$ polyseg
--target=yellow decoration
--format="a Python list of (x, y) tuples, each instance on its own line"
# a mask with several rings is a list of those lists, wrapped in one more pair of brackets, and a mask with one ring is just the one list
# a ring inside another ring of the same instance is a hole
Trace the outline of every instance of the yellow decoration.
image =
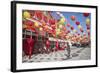
[(78, 29), (81, 29), (82, 28), (81, 25), (78, 25)]
[(59, 32), (55, 33), (58, 35), (61, 33)]
[(44, 29), (41, 27), (38, 29), (41, 31)]
[(58, 23), (60, 24), (64, 24), (65, 20), (65, 18), (63, 16)]
[(61, 34), (60, 33), (60, 29), (57, 29), (56, 32), (57, 35)]
[(23, 17), (26, 18), (30, 18), (31, 16), (29, 12), (27, 11), (26, 11), (23, 13)]
[(27, 25), (23, 24), (23, 28), (27, 28)]
[(76, 33), (77, 32), (75, 29), (72, 31)]
[(36, 26), (34, 27), (39, 27), (39, 25), (36, 21), (34, 25)]
[(86, 24), (89, 25), (90, 25), (90, 19), (88, 17), (86, 20)]
[(58, 32), (60, 32), (60, 29), (55, 30)]
[(59, 28), (62, 28), (63, 26), (64, 25), (59, 25)]

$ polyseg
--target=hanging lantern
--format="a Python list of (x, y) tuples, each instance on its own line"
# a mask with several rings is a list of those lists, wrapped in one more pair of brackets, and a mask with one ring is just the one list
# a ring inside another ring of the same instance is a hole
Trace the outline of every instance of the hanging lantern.
[(71, 26), (71, 30), (74, 30), (74, 28), (75, 27)]
[(90, 25), (90, 19), (88, 17), (86, 20), (86, 25)]
[(73, 32), (76, 33), (77, 32), (74, 28)]
[(83, 13), (84, 17), (88, 17), (89, 15), (89, 13)]
[(56, 25), (51, 25), (52, 29), (55, 29), (56, 27)]
[(48, 20), (47, 16), (43, 16), (43, 20), (45, 21), (46, 24), (48, 21)]
[(61, 34), (60, 33), (60, 29), (57, 29), (56, 32), (57, 35)]
[(28, 11), (30, 14), (32, 18), (35, 14), (36, 13), (32, 10), (28, 10)]
[(70, 24), (68, 22), (67, 27), (70, 27)]
[(26, 29), (30, 30), (31, 28), (31, 26), (27, 26)]
[(81, 33), (76, 34), (79, 36), (80, 34)]
[(72, 15), (71, 18), (72, 22), (73, 21), (76, 19), (74, 15)]
[(57, 32), (60, 32), (60, 29), (57, 29)]
[(24, 21), (24, 23), (25, 25), (32, 26), (34, 23), (31, 21), (28, 20)]
[(80, 23), (79, 21), (76, 21), (76, 22), (77, 27)]
[(34, 24), (35, 27), (39, 27), (39, 25), (36, 21)]
[(35, 14), (36, 12), (36, 17), (40, 20), (42, 20), (43, 16), (42, 12), (40, 11), (36, 11)]
[(68, 30), (67, 29), (66, 34), (70, 33), (70, 30)]
[(51, 25), (55, 24), (55, 19), (49, 19), (49, 24)]
[(64, 24), (65, 20), (65, 18), (63, 16), (58, 23), (60, 24)]
[(22, 28), (24, 29), (27, 28), (27, 25), (23, 24)]
[(60, 33), (60, 31), (58, 31), (57, 30), (56, 35), (59, 35)]
[(24, 11), (23, 16), (25, 18), (30, 18), (31, 16), (29, 12), (28, 11)]
[(59, 25), (60, 30), (63, 26), (64, 25)]
[(41, 31), (43, 31), (43, 28), (41, 27), (38, 29)]
[(78, 25), (78, 29), (81, 29), (82, 28), (81, 25)]
[(63, 26), (63, 31), (66, 31), (66, 27)]

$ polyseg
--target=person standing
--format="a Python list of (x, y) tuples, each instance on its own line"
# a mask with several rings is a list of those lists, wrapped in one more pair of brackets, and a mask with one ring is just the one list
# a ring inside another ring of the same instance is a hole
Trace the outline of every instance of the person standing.
[(67, 50), (68, 54), (67, 57), (70, 58), (70, 55), (71, 51), (69, 43), (67, 41)]
[(34, 38), (33, 40), (31, 35), (30, 38), (27, 38), (28, 46), (27, 44), (28, 47), (29, 59), (31, 59), (33, 49), (34, 45)]
[(65, 52), (68, 54), (65, 54), (67, 57), (68, 60), (70, 57), (71, 50), (70, 49), (70, 45), (68, 41), (65, 45)]

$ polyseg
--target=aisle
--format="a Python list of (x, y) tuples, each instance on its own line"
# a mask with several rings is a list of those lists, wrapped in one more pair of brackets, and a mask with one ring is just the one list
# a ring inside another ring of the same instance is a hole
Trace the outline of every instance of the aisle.
[(71, 47), (71, 56), (69, 59), (67, 56), (67, 52), (63, 50), (64, 51), (59, 50), (61, 51), (53, 52), (48, 54), (44, 54), (32, 55), (32, 58), (31, 59), (27, 59), (29, 58), (25, 56), (23, 59), (23, 63), (28, 62), (28, 63), (35, 62), (45, 62), (58, 61), (71, 60), (86, 60), (90, 59), (91, 53), (90, 54), (91, 50), (90, 48), (81, 48)]

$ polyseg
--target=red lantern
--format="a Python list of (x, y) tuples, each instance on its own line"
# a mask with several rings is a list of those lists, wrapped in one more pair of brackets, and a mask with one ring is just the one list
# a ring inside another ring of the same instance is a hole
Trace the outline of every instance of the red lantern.
[(89, 15), (89, 13), (83, 13), (84, 17), (88, 17)]
[(47, 16), (44, 16), (43, 19), (45, 22), (46, 24), (48, 21), (48, 20)]
[(77, 34), (80, 35), (80, 33)]
[(67, 26), (70, 27), (70, 24), (68, 22)]
[(35, 12), (31, 10), (28, 11), (30, 14), (32, 18), (35, 14)]
[(55, 20), (53, 19), (49, 19), (49, 24), (51, 25), (55, 24)]
[(80, 23), (79, 21), (76, 21), (76, 22), (77, 27)]
[(70, 33), (70, 30), (68, 30), (67, 29), (66, 34)]
[(71, 26), (71, 30), (74, 30), (74, 28), (75, 27)]
[(70, 30), (66, 31), (69, 33), (70, 33)]
[(23, 24), (31, 26), (34, 24), (32, 21), (27, 20), (23, 22)]
[(71, 17), (71, 20), (75, 21), (73, 20), (75, 20), (75, 16), (73, 14)]
[(66, 27), (63, 27), (63, 30), (66, 31)]
[(43, 15), (41, 11), (36, 11), (36, 17), (40, 20), (41, 20)]
[(51, 25), (51, 26), (54, 30), (56, 27), (56, 25)]

